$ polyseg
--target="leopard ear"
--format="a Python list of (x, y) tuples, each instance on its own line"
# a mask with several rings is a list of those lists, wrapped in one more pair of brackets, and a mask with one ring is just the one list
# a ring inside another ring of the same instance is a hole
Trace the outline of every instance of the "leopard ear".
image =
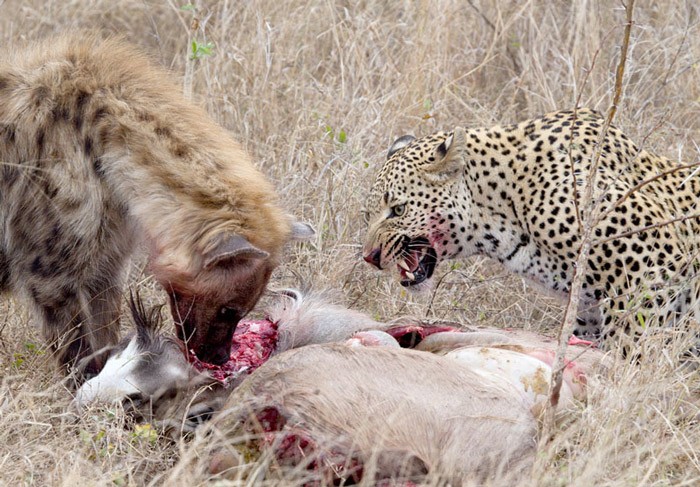
[(467, 141), (466, 130), (461, 127), (456, 127), (453, 133), (446, 138), (444, 142), (437, 147), (435, 155), (435, 162), (423, 167), (426, 174), (437, 183), (446, 182), (459, 176), (466, 165), (466, 147)]
[(399, 150), (405, 147), (411, 143), (416, 138), (411, 135), (405, 135), (397, 139), (396, 139), (389, 149), (387, 155), (387, 160), (391, 158), (391, 156)]

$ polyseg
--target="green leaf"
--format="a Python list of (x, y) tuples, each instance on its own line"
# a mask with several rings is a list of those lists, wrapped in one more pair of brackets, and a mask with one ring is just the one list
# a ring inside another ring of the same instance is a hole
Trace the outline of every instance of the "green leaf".
[(132, 438), (136, 440), (144, 440), (152, 444), (156, 442), (158, 437), (158, 433), (156, 429), (149, 423), (139, 424), (134, 426), (134, 430), (131, 434)]
[(192, 51), (190, 59), (195, 60), (204, 57), (212, 55), (215, 47), (214, 43), (209, 42), (202, 44), (193, 39), (191, 47)]
[(324, 127), (324, 131), (327, 136), (331, 139), (335, 138), (334, 137), (334, 132), (331, 126), (329, 125), (325, 125)]
[(338, 141), (341, 143), (345, 143), (347, 138), (346, 133), (342, 128), (338, 134)]
[(180, 9), (182, 11), (195, 11), (196, 9), (196, 8), (192, 3), (181, 6)]
[(646, 325), (645, 318), (642, 312), (641, 311), (637, 313), (637, 319), (642, 329), (646, 329)]

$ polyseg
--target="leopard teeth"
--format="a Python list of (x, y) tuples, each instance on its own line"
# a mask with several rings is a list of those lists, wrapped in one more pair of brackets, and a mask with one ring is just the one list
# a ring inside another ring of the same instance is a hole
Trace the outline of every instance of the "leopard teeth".
[(405, 274), (407, 278), (408, 278), (412, 281), (416, 280), (415, 279), (415, 275), (412, 272), (408, 271)]
[(398, 263), (399, 267), (400, 267), (409, 273), (410, 273), (411, 270), (407, 263), (403, 260), (399, 260)]

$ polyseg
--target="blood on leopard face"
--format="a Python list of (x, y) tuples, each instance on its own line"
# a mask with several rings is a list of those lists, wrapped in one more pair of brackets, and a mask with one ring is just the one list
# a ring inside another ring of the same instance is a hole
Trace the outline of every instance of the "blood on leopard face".
[(398, 270), (401, 285), (412, 290), (422, 290), (430, 287), (428, 283), (432, 277), (437, 266), (441, 261), (458, 257), (463, 248), (447, 237), (451, 227), (454, 227), (454, 223), (449, 223), (449, 219), (434, 213), (429, 219), (431, 229), (427, 237), (423, 236), (413, 237), (404, 236), (389, 246), (379, 248), (366, 254), (365, 260), (380, 269), (388, 267), (393, 263)]

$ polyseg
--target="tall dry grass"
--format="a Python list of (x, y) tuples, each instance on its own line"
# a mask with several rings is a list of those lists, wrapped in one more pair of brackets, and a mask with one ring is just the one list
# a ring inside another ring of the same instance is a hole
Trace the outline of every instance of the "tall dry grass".
[[(287, 261), (274, 274), (273, 285), (303, 285), (334, 290), (342, 301), (386, 320), (405, 314), (552, 332), (562, 317), (562, 305), (530, 289), (495, 264), (479, 258), (440, 267), (434, 291), (416, 296), (405, 293), (391, 276), (374, 272), (358, 258), (364, 230), (360, 213), (374, 174), (394, 138), (405, 133), (420, 135), (458, 125), (475, 126), (514, 121), (578, 103), (605, 111), (611, 98), (624, 18), (619, 1), (489, 1), (269, 0), (196, 2), (195, 11), (180, 9), (186, 1), (92, 0), (0, 0), (0, 40), (3, 50), (21, 49), (21, 41), (83, 28), (121, 34), (182, 77), (183, 89), (240, 139), (277, 186), (288, 209), (319, 230), (313, 242), (289, 248)], [(19, 303), (9, 298), (0, 301), (0, 485), (136, 485), (154, 483), (193, 485), (199, 481), (183, 464), (195, 454), (185, 443), (171, 445), (146, 428), (126, 428), (119, 410), (94, 410), (78, 421), (65, 411), (71, 397), (54, 371), (29, 317)], [(672, 366), (660, 346), (642, 366), (619, 365), (612, 375), (592, 383), (590, 401), (539, 454), (533, 485), (694, 485), (700, 484), (700, 413), (693, 399), (699, 383)], [(698, 161), (700, 133), (700, 6), (692, 0), (662, 0), (636, 6), (623, 100), (615, 123), (646, 148), (685, 162)], [(189, 59), (191, 41), (215, 44), (214, 54), (197, 60)], [(152, 290), (151, 301), (164, 299), (136, 265), (131, 283)]]

